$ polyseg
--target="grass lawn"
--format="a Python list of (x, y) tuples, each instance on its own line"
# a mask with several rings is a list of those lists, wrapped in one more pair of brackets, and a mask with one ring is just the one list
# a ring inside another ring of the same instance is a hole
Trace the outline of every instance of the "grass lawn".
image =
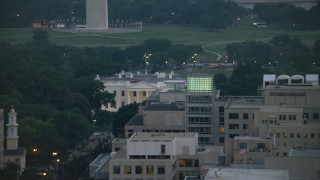
[[(225, 56), (224, 46), (229, 43), (250, 40), (256, 40), (269, 41), (274, 35), (285, 34), (290, 34), (294, 36), (299, 36), (302, 41), (311, 46), (315, 40), (320, 40), (320, 31), (296, 31), (284, 29), (264, 28), (254, 28), (252, 25), (253, 20), (249, 18), (242, 18), (241, 20), (234, 23), (233, 27), (215, 32), (211, 32), (206, 29), (195, 27), (190, 27), (170, 25), (163, 25), (145, 26), (142, 32), (120, 33), (114, 33), (110, 34), (106, 33), (86, 33), (82, 32), (80, 33), (49, 31), (50, 42), (62, 45), (70, 45), (78, 47), (97, 46), (113, 46), (124, 47), (136, 44), (140, 44), (147, 39), (156, 38), (167, 38), (174, 43), (200, 45), (204, 46), (205, 50), (217, 52)], [(0, 28), (0, 42), (21, 43), (30, 42), (34, 29), (30, 28)]]

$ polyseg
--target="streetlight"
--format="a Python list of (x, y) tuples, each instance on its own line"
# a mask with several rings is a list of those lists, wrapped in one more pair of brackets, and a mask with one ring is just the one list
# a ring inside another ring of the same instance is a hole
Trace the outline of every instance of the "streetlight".
[(144, 55), (145, 65), (145, 73), (147, 76), (147, 67), (149, 64), (148, 59), (150, 58), (152, 54), (148, 53), (150, 54), (145, 53)]
[(94, 118), (93, 122), (94, 128), (94, 133), (95, 131), (95, 126), (96, 120)]

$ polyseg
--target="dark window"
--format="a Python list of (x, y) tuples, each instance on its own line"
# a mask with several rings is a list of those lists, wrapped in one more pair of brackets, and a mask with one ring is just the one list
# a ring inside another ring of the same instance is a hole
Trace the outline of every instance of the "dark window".
[(319, 113), (313, 113), (313, 119), (319, 119)]
[(163, 166), (158, 166), (158, 174), (165, 174), (165, 167)]
[(125, 96), (125, 92), (123, 91), (121, 91), (121, 95), (124, 96)]
[(243, 119), (249, 119), (249, 114), (247, 113), (243, 113)]
[(133, 96), (137, 96), (137, 92), (135, 90), (133, 93)]
[(114, 165), (113, 168), (113, 174), (120, 174), (120, 166), (118, 165)]
[(242, 149), (247, 149), (247, 143), (239, 143), (239, 148)]
[(135, 166), (135, 174), (142, 174), (143, 169), (142, 166)]
[(239, 124), (229, 124), (229, 129), (239, 129)]
[(219, 115), (223, 115), (224, 113), (224, 107), (219, 107)]
[(161, 154), (165, 154), (166, 152), (166, 146), (162, 144), (161, 147)]
[(224, 137), (219, 137), (219, 143), (224, 143)]
[(243, 129), (245, 130), (249, 129), (249, 124), (243, 124)]
[(229, 113), (229, 119), (239, 119), (239, 114), (237, 113)]
[(116, 97), (117, 94), (116, 91), (113, 91), (113, 93)]
[(143, 91), (143, 95), (144, 97), (148, 95), (147, 94), (146, 91)]
[(258, 143), (257, 145), (259, 149), (264, 149), (265, 147), (265, 143)]
[(219, 117), (219, 125), (224, 125), (224, 117)]

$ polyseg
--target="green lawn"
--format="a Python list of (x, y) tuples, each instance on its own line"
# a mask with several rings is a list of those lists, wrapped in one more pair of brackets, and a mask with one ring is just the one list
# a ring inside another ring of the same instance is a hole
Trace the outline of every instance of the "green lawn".
[[(274, 35), (285, 34), (290, 34), (294, 36), (299, 36), (302, 41), (311, 47), (315, 40), (320, 40), (320, 31), (295, 31), (286, 29), (264, 28), (254, 28), (252, 25), (253, 19), (247, 18), (242, 18), (241, 20), (236, 22), (232, 27), (216, 32), (211, 32), (206, 29), (195, 27), (186, 27), (170, 25), (163, 25), (145, 26), (142, 32), (120, 33), (88, 33), (58, 32), (49, 30), (50, 42), (62, 45), (70, 45), (78, 47), (97, 46), (117, 46), (123, 48), (131, 45), (143, 43), (146, 39), (157, 38), (168, 38), (174, 43), (191, 44), (204, 46), (205, 50), (219, 53), (225, 57), (224, 46), (229, 43), (250, 40), (256, 40), (269, 41)], [(18, 43), (31, 42), (33, 28), (0, 28), (0, 42)], [(208, 53), (205, 53), (200, 56), (206, 57), (210, 57), (210, 59), (215, 59), (216, 55)]]

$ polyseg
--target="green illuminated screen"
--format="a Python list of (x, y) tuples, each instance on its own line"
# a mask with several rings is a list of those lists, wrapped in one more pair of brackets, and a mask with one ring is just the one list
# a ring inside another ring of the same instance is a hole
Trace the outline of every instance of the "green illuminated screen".
[(187, 82), (187, 88), (188, 92), (211, 92), (213, 87), (213, 81), (212, 77), (188, 77)]

